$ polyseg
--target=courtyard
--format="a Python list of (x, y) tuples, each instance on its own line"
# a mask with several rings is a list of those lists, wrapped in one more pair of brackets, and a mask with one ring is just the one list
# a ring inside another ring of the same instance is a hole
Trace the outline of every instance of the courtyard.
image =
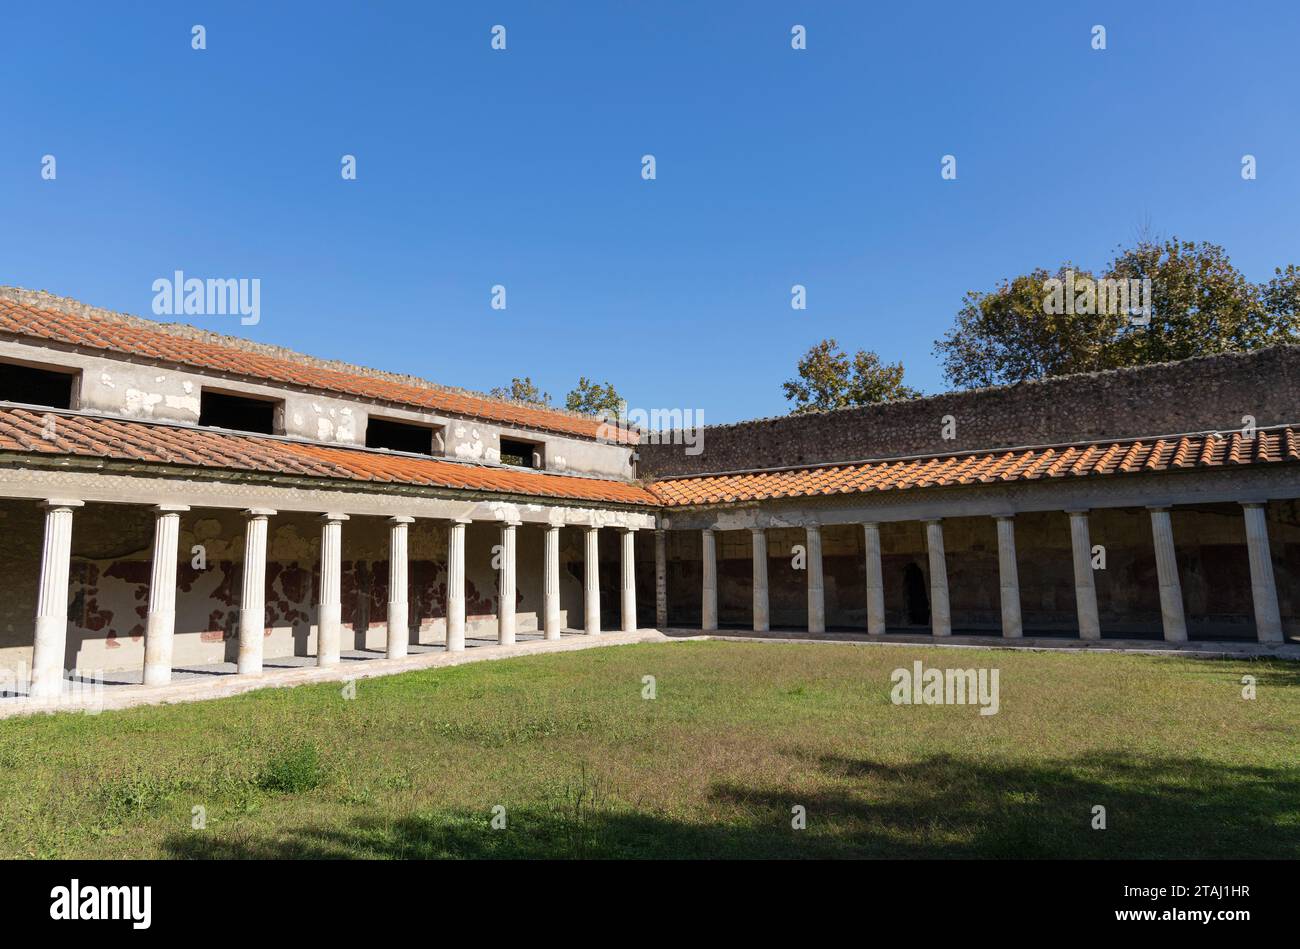
[[(0, 857), (249, 858), (570, 857), (674, 858), (853, 857), (1296, 858), (1300, 850), (1300, 666), (1288, 661), (1105, 653), (811, 643), (690, 641), (622, 645), (432, 668), (376, 678), (260, 690), (214, 701), (0, 720)], [(894, 705), (890, 674), (917, 661), (935, 667), (998, 669), (1001, 694), (997, 714), (983, 715), (974, 705)]]

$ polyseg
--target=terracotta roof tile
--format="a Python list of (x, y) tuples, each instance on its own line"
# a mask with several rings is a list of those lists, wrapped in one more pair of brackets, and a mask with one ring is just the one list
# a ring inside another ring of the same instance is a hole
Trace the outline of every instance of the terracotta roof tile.
[(264, 437), (69, 414), (51, 413), (15, 408), (0, 408), (0, 451), (97, 458), (287, 475), (502, 492), (518, 495), (627, 504), (658, 505), (657, 497), (638, 485), (627, 482), (469, 465), (436, 459), (394, 455), (360, 449), (310, 444)]
[(804, 469), (686, 477), (657, 481), (648, 487), (665, 507), (719, 503), (736, 498), (759, 500), (786, 497), (805, 497), (831, 493), (886, 491), (994, 481), (1016, 481), (1066, 477), (1107, 476), (1185, 468), (1209, 468), (1240, 464), (1300, 463), (1300, 430), (1287, 427), (1271, 431), (1261, 430), (1251, 440), (1236, 432), (1228, 439), (1213, 435), (1191, 435), (1152, 440), (1130, 440), (1045, 448), (1030, 448), (900, 460), (886, 460)]
[(0, 332), (150, 358), (198, 368), (415, 407), (460, 416), (489, 420), (533, 429), (590, 438), (606, 437), (635, 444), (636, 432), (604, 425), (600, 420), (547, 409), (499, 401), (465, 392), (426, 386), (299, 362), (289, 357), (277, 357), (211, 341), (190, 339), (164, 330), (138, 326), (132, 322), (44, 309), (0, 298)]

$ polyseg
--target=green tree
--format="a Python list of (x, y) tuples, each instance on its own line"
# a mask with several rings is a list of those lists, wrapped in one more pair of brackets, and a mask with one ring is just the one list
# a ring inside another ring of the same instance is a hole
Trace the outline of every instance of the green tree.
[(874, 352), (860, 350), (851, 358), (839, 348), (837, 341), (832, 338), (824, 340), (810, 348), (797, 364), (798, 378), (786, 381), (782, 385), (786, 399), (795, 403), (792, 414), (804, 414), (841, 408), (897, 401), (917, 397), (922, 393), (903, 384), (903, 363), (884, 364)]
[(611, 416), (617, 415), (620, 406), (624, 401), (611, 383), (594, 383), (586, 377), (580, 377), (577, 386), (566, 395), (566, 408), (572, 411), (595, 415), (605, 414)]
[(1161, 244), (1149, 242), (1118, 252), (1109, 274), (1120, 279), (1149, 279), (1151, 284), (1151, 317), (1149, 326), (1137, 326), (1119, 320), (1108, 352), (1108, 369), (1182, 359), (1204, 354), (1248, 351), (1273, 342), (1274, 314), (1269, 314), (1263, 287), (1250, 283), (1232, 264), (1223, 248), (1215, 244), (1179, 241), (1175, 238)]
[[(1140, 238), (1132, 248), (1119, 248), (1101, 280), (1150, 282), (1149, 323), (1099, 305), (1089, 313), (1064, 313), (1049, 306), (1049, 280), (1065, 281), (1073, 271), (1078, 292), (1088, 291), (1094, 275), (1064, 264), (1053, 273), (1041, 268), (1004, 282), (990, 292), (970, 291), (964, 298), (952, 328), (934, 345), (949, 382), (959, 388), (1006, 384), (1064, 374), (1109, 369), (1180, 359), (1202, 354), (1246, 351), (1276, 343), (1300, 341), (1300, 273), (1294, 265), (1277, 269), (1268, 284), (1252, 284), (1231, 263), (1223, 248), (1210, 243)], [(1129, 299), (1130, 310), (1140, 301)]]
[(971, 291), (966, 294), (952, 329), (936, 345), (947, 379), (958, 388), (973, 388), (1062, 374), (1091, 371), (1106, 367), (1106, 348), (1114, 334), (1112, 316), (1055, 314), (1047, 312), (1045, 287), (1050, 279), (1064, 280), (1071, 271), (1077, 280), (1092, 280), (1092, 274), (1064, 263), (1055, 274), (1041, 268), (1004, 282), (990, 292)]
[(551, 394), (543, 392), (527, 376), (522, 378), (514, 377), (509, 387), (495, 387), (491, 389), (489, 394), (497, 398), (548, 407), (551, 403)]

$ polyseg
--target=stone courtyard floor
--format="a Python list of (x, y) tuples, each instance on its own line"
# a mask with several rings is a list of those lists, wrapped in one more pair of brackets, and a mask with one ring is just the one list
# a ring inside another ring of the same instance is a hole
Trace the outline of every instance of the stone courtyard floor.
[(547, 641), (540, 632), (519, 632), (515, 645), (501, 646), (494, 638), (466, 634), (465, 652), (448, 653), (443, 644), (411, 644), (405, 658), (388, 659), (382, 650), (344, 650), (339, 665), (320, 668), (314, 656), (289, 656), (264, 659), (262, 676), (239, 676), (234, 662), (184, 665), (173, 670), (172, 682), (162, 686), (142, 686), (142, 669), (105, 672), (100, 680), (85, 675), (65, 678), (63, 694), (59, 700), (34, 700), (15, 690), (0, 692), (0, 718), (42, 712), (65, 711), (99, 711), (143, 705), (210, 700), (264, 688), (290, 687), (308, 683), (337, 682), (391, 675), (414, 670), (543, 653), (558, 652), (640, 642), (666, 641), (659, 631), (605, 632), (592, 636), (570, 629), (557, 641)]

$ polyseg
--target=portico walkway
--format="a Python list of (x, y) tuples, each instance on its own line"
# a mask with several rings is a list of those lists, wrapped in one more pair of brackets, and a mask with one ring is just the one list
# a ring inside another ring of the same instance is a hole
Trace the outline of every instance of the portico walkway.
[(281, 688), (309, 684), (356, 681), (430, 668), (460, 665), (464, 663), (643, 642), (665, 642), (668, 638), (653, 629), (589, 635), (579, 630), (565, 630), (559, 640), (546, 640), (541, 633), (520, 633), (515, 644), (501, 645), (494, 639), (466, 637), (465, 651), (448, 652), (444, 645), (411, 645), (409, 655), (391, 660), (379, 651), (345, 651), (338, 665), (320, 667), (315, 656), (290, 656), (265, 660), (261, 676), (238, 675), (235, 662), (177, 667), (169, 684), (142, 686), (140, 672), (125, 671), (106, 673), (102, 682), (92, 682), (85, 677), (64, 679), (60, 699), (33, 699), (20, 694), (0, 692), (0, 719), (39, 712), (80, 711), (96, 713), (103, 710), (217, 699), (265, 688)]

